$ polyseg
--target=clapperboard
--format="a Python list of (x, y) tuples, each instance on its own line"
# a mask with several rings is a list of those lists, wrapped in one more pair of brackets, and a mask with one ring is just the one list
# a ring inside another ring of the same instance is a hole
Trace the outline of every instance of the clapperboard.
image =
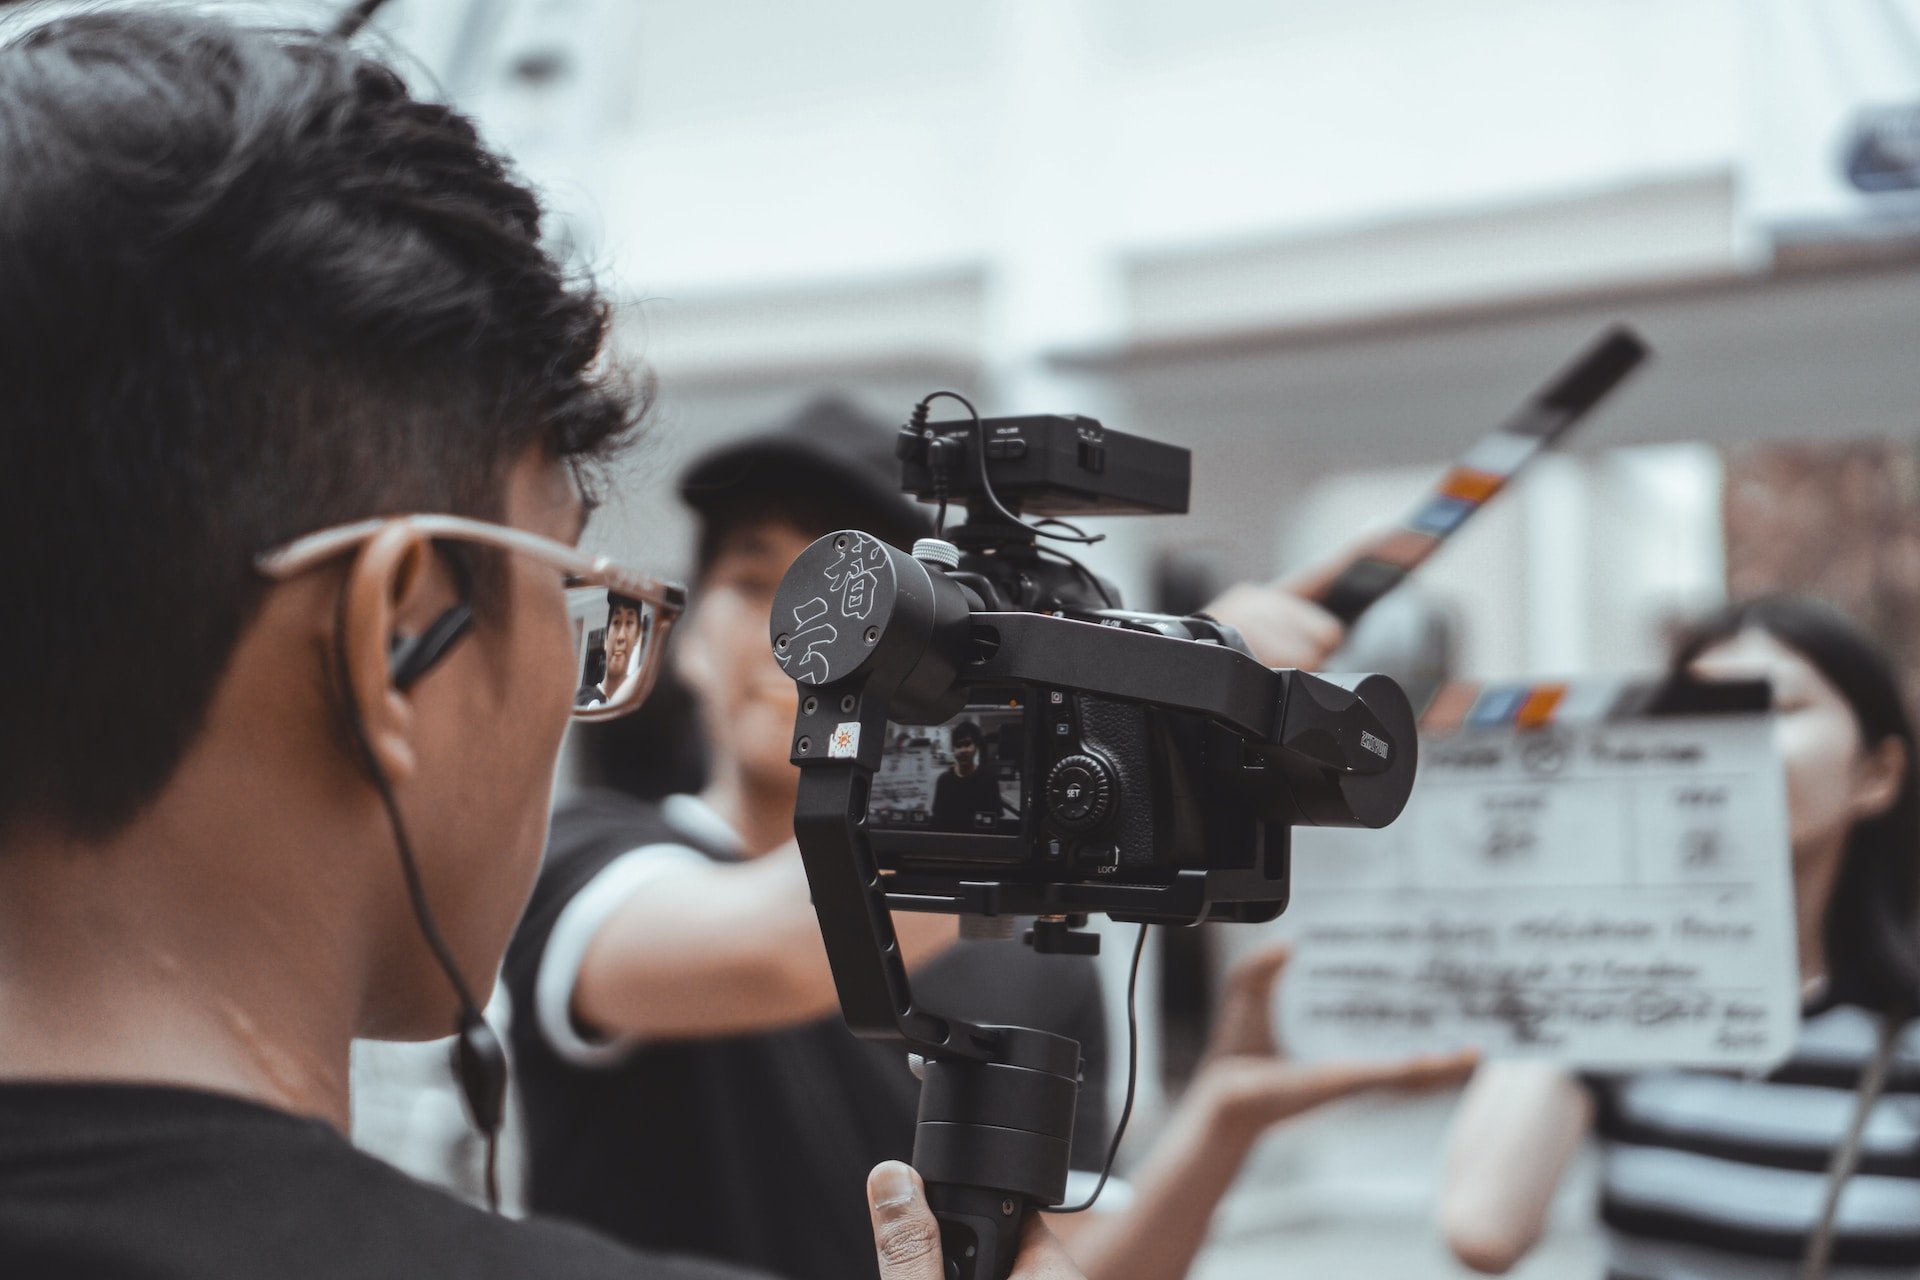
[(1531, 396), (1508, 421), (1479, 439), (1439, 480), (1400, 525), (1371, 541), (1331, 580), (1319, 597), (1320, 604), (1349, 626), (1435, 553), (1449, 537), (1514, 481), (1532, 460), (1561, 440), (1646, 360), (1651, 350), (1635, 332), (1617, 325)]
[(1297, 947), (1279, 998), (1281, 1027), (1290, 1050), (1303, 1058), (1380, 1057), (1472, 1046), (1490, 1057), (1534, 1057), (1597, 1069), (1673, 1065), (1757, 1067), (1782, 1059), (1794, 1042), (1800, 1006), (1784, 784), (1772, 737), (1765, 683), (1678, 680), (1449, 685), (1422, 717), (1420, 776), (1404, 816), (1382, 832), (1299, 828), (1295, 833), (1292, 904), (1283, 920)]

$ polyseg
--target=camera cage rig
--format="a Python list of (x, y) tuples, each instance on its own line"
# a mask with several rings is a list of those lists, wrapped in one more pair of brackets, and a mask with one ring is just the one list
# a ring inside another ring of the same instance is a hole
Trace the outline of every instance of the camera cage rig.
[(817, 539), (790, 567), (776, 595), (770, 626), (776, 657), (801, 690), (790, 758), (801, 770), (794, 826), (845, 1019), (855, 1035), (899, 1045), (922, 1060), (923, 1087), (913, 1160), (926, 1182), (954, 1280), (1007, 1276), (1027, 1210), (1058, 1205), (1064, 1195), (1079, 1069), (1079, 1046), (1071, 1039), (1028, 1028), (977, 1025), (916, 1004), (892, 925), (892, 908), (1040, 916), (1057, 930), (1092, 912), (1137, 922), (1272, 918), (1286, 905), (1285, 846), (1267, 852), (1281, 863), (1247, 868), (1179, 868), (1142, 881), (1060, 881), (1011, 871), (947, 876), (881, 871), (866, 823), (868, 794), (892, 722), (938, 723), (961, 709), (969, 686), (991, 682), (1039, 685), (1201, 716), (1323, 786), (1316, 804), (1293, 799), (1295, 820), (1380, 827), (1399, 814), (1411, 787), (1414, 722), (1404, 694), (1386, 677), (1329, 678), (1265, 667), (1231, 643), (1199, 643), (1165, 631), (1173, 620), (1112, 610), (1099, 620), (992, 608), (964, 573), (949, 575), (959, 556), (951, 543), (922, 543), (920, 559), (861, 531), (845, 530)]

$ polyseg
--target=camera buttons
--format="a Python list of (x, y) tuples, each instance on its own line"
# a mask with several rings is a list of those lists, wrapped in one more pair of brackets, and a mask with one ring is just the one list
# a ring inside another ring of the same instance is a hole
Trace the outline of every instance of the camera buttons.
[(1114, 780), (1108, 767), (1096, 758), (1083, 754), (1074, 754), (1061, 759), (1049, 772), (1046, 788), (1048, 810), (1056, 825), (1068, 831), (1087, 830), (1098, 825), (1107, 817), (1111, 804)]
[(1081, 846), (1076, 855), (1076, 861), (1082, 869), (1094, 871), (1098, 874), (1110, 874), (1118, 871), (1120, 866), (1119, 848), (1115, 845), (1095, 842)]

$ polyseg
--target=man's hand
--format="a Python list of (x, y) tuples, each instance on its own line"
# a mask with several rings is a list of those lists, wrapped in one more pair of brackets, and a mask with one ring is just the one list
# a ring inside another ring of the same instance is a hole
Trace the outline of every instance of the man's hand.
[[(889, 1161), (875, 1167), (868, 1177), (867, 1190), (881, 1280), (946, 1280), (938, 1224), (928, 1204), (923, 1184), (917, 1172), (901, 1162)], [(1049, 1231), (1039, 1214), (1029, 1214), (1012, 1272), (1012, 1280), (1082, 1280), (1081, 1273)]]
[(1301, 1064), (1287, 1060), (1280, 1052), (1273, 1029), (1274, 988), (1291, 954), (1286, 943), (1265, 946), (1239, 961), (1229, 978), (1224, 1003), (1195, 1088), (1207, 1090), (1230, 1123), (1261, 1129), (1353, 1093), (1382, 1088), (1419, 1090), (1460, 1083), (1472, 1072), (1478, 1057), (1472, 1052), (1424, 1055), (1398, 1061)]
[(1245, 582), (1231, 586), (1203, 611), (1238, 630), (1257, 660), (1267, 666), (1319, 670), (1344, 639), (1345, 629), (1337, 618), (1315, 603), (1282, 585)]
[(1303, 571), (1269, 583), (1242, 582), (1230, 587), (1203, 611), (1238, 629), (1256, 658), (1267, 666), (1318, 670), (1347, 637), (1344, 623), (1316, 602), (1355, 556), (1351, 550)]

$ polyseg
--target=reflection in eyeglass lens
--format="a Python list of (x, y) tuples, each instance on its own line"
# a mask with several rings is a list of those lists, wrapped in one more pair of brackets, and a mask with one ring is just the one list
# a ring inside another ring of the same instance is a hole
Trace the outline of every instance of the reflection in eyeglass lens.
[(654, 625), (652, 610), (646, 603), (614, 592), (585, 587), (569, 593), (569, 609), (574, 621), (577, 652), (580, 660), (578, 685), (573, 706), (580, 710), (617, 705), (631, 698), (637, 691)]

